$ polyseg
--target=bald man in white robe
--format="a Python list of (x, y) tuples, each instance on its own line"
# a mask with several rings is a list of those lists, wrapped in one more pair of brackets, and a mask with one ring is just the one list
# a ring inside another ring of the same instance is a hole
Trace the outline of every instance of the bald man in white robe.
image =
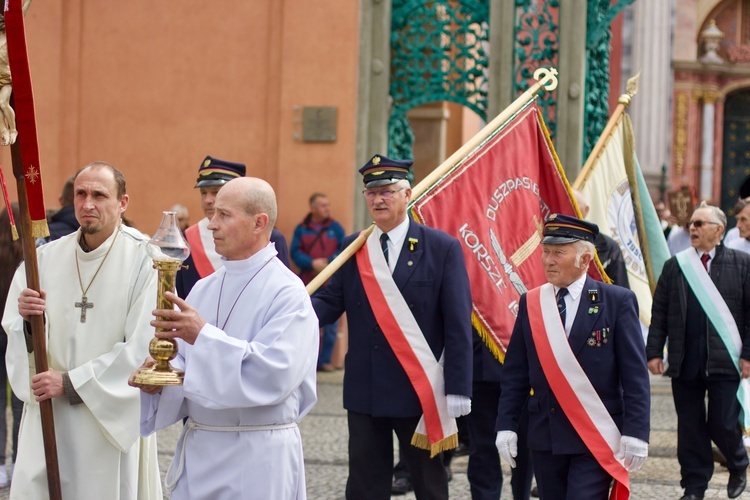
[[(154, 320), (151, 325), (165, 329), (156, 336), (178, 339), (179, 354), (171, 363), (176, 368), (185, 370), (184, 385), (167, 387), (137, 385), (131, 376), (130, 384), (142, 388), (141, 433), (147, 435), (188, 417), (164, 485), (174, 499), (306, 499), (305, 478), (301, 436), (297, 424), (316, 402), (316, 367), (318, 344), (318, 321), (302, 282), (278, 260), (270, 235), (276, 216), (276, 200), (271, 186), (257, 178), (238, 178), (227, 183), (217, 195), (216, 211), (209, 224), (217, 251), (224, 259), (224, 267), (197, 283), (185, 301), (172, 294), (166, 295), (180, 310), (155, 310), (154, 315), (165, 320)], [(148, 358), (143, 367), (153, 366), (153, 360)]]

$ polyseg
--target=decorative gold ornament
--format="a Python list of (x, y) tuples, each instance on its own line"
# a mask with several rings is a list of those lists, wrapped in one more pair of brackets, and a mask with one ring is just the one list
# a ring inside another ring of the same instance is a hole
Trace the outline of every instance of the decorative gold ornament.
[[(157, 309), (172, 309), (174, 304), (165, 297), (166, 291), (175, 292), (176, 273), (181, 267), (183, 262), (189, 255), (189, 248), (180, 231), (176, 219), (176, 212), (166, 211), (156, 233), (149, 242), (148, 251), (158, 272)], [(184, 372), (173, 369), (168, 362), (176, 357), (178, 350), (176, 341), (172, 339), (165, 339), (154, 337), (149, 344), (149, 353), (156, 363), (153, 367), (142, 369), (135, 375), (134, 380), (138, 384), (163, 386), (170, 385), (182, 385), (184, 378)], [(157, 328), (156, 332), (165, 330)], [(161, 320), (165, 318), (156, 317)]]

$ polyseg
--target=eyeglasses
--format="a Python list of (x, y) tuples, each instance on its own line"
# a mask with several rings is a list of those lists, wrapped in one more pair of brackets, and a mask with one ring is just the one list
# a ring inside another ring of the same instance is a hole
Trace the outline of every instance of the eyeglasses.
[(379, 195), (383, 200), (387, 201), (392, 199), (394, 194), (405, 189), (404, 187), (394, 190), (386, 189), (378, 191), (376, 190), (363, 190), (363, 194), (367, 200), (373, 200)]
[(688, 223), (688, 227), (693, 226), (697, 228), (701, 228), (704, 224), (709, 224), (720, 225), (720, 224), (716, 222), (699, 220), (693, 220), (695, 221), (691, 221)]

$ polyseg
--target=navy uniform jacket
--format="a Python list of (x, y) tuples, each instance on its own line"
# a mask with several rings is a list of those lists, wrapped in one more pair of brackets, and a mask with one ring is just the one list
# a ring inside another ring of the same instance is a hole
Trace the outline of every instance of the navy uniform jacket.
[[(437, 359), (445, 348), (444, 370), (446, 394), (470, 396), (472, 380), (471, 299), (468, 277), (460, 244), (456, 239), (441, 231), (411, 221), (393, 275), (396, 283)], [(347, 410), (379, 417), (412, 417), (422, 415), (422, 410), (415, 391), (378, 325), (365, 293), (354, 256), (345, 263), (330, 279), (325, 288), (312, 297), (313, 305), (321, 325), (331, 324), (346, 311), (349, 331), (349, 349), (345, 359), (344, 406)], [(351, 235), (344, 240), (342, 249), (348, 246), (358, 235)], [(417, 239), (414, 250), (410, 250), (409, 238)]]
[[(639, 322), (636, 298), (632, 291), (618, 286), (604, 284), (587, 277), (569, 339), (574, 354), (622, 434), (648, 441), (650, 424), (650, 393), (644, 343)], [(519, 313), (506, 355), (502, 378), (502, 393), (500, 398), (497, 429), (517, 431), (521, 408), (532, 388), (534, 392), (528, 402), (529, 416), (528, 446), (531, 450), (548, 451), (557, 454), (573, 454), (586, 453), (587, 449), (553, 395), (542, 370), (532, 338), (527, 310), (526, 294), (521, 297)], [(607, 335), (608, 342), (599, 347), (590, 345), (591, 334), (609, 327)], [(590, 290), (596, 290), (597, 301), (590, 301)]]
[[(176, 291), (178, 296), (185, 299), (197, 281), (201, 279), (193, 262), (191, 254), (184, 262), (184, 267), (178, 271), (176, 278)], [(288, 268), (290, 267), (289, 260), (289, 253), (285, 237), (281, 232), (274, 228), (271, 235), (270, 240), (275, 246), (278, 253), (277, 257)]]
[(476, 330), (472, 328), (473, 354), (473, 382), (493, 382), (500, 383), (503, 365), (494, 355)]

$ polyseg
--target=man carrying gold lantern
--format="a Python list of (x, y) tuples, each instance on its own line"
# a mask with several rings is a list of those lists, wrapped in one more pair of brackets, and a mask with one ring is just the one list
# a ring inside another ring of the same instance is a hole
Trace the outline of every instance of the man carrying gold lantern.
[(147, 435), (188, 417), (164, 483), (173, 500), (197, 498), (242, 498), (305, 499), (305, 481), (301, 437), (297, 424), (316, 402), (316, 369), (318, 338), (318, 322), (309, 297), (300, 279), (283, 265), (270, 238), (277, 211), (275, 194), (270, 185), (261, 179), (242, 177), (227, 182), (216, 197), (215, 212), (207, 227), (212, 231), (216, 250), (223, 258), (223, 266), (208, 277), (199, 281), (184, 301), (171, 292), (165, 294), (180, 310), (158, 309), (154, 311), (157, 338), (176, 338), (180, 349), (171, 366), (185, 371), (183, 385), (163, 386), (138, 383), (139, 375), (155, 363), (150, 357), (131, 377), (130, 384), (142, 388), (141, 411), (141, 433)]

